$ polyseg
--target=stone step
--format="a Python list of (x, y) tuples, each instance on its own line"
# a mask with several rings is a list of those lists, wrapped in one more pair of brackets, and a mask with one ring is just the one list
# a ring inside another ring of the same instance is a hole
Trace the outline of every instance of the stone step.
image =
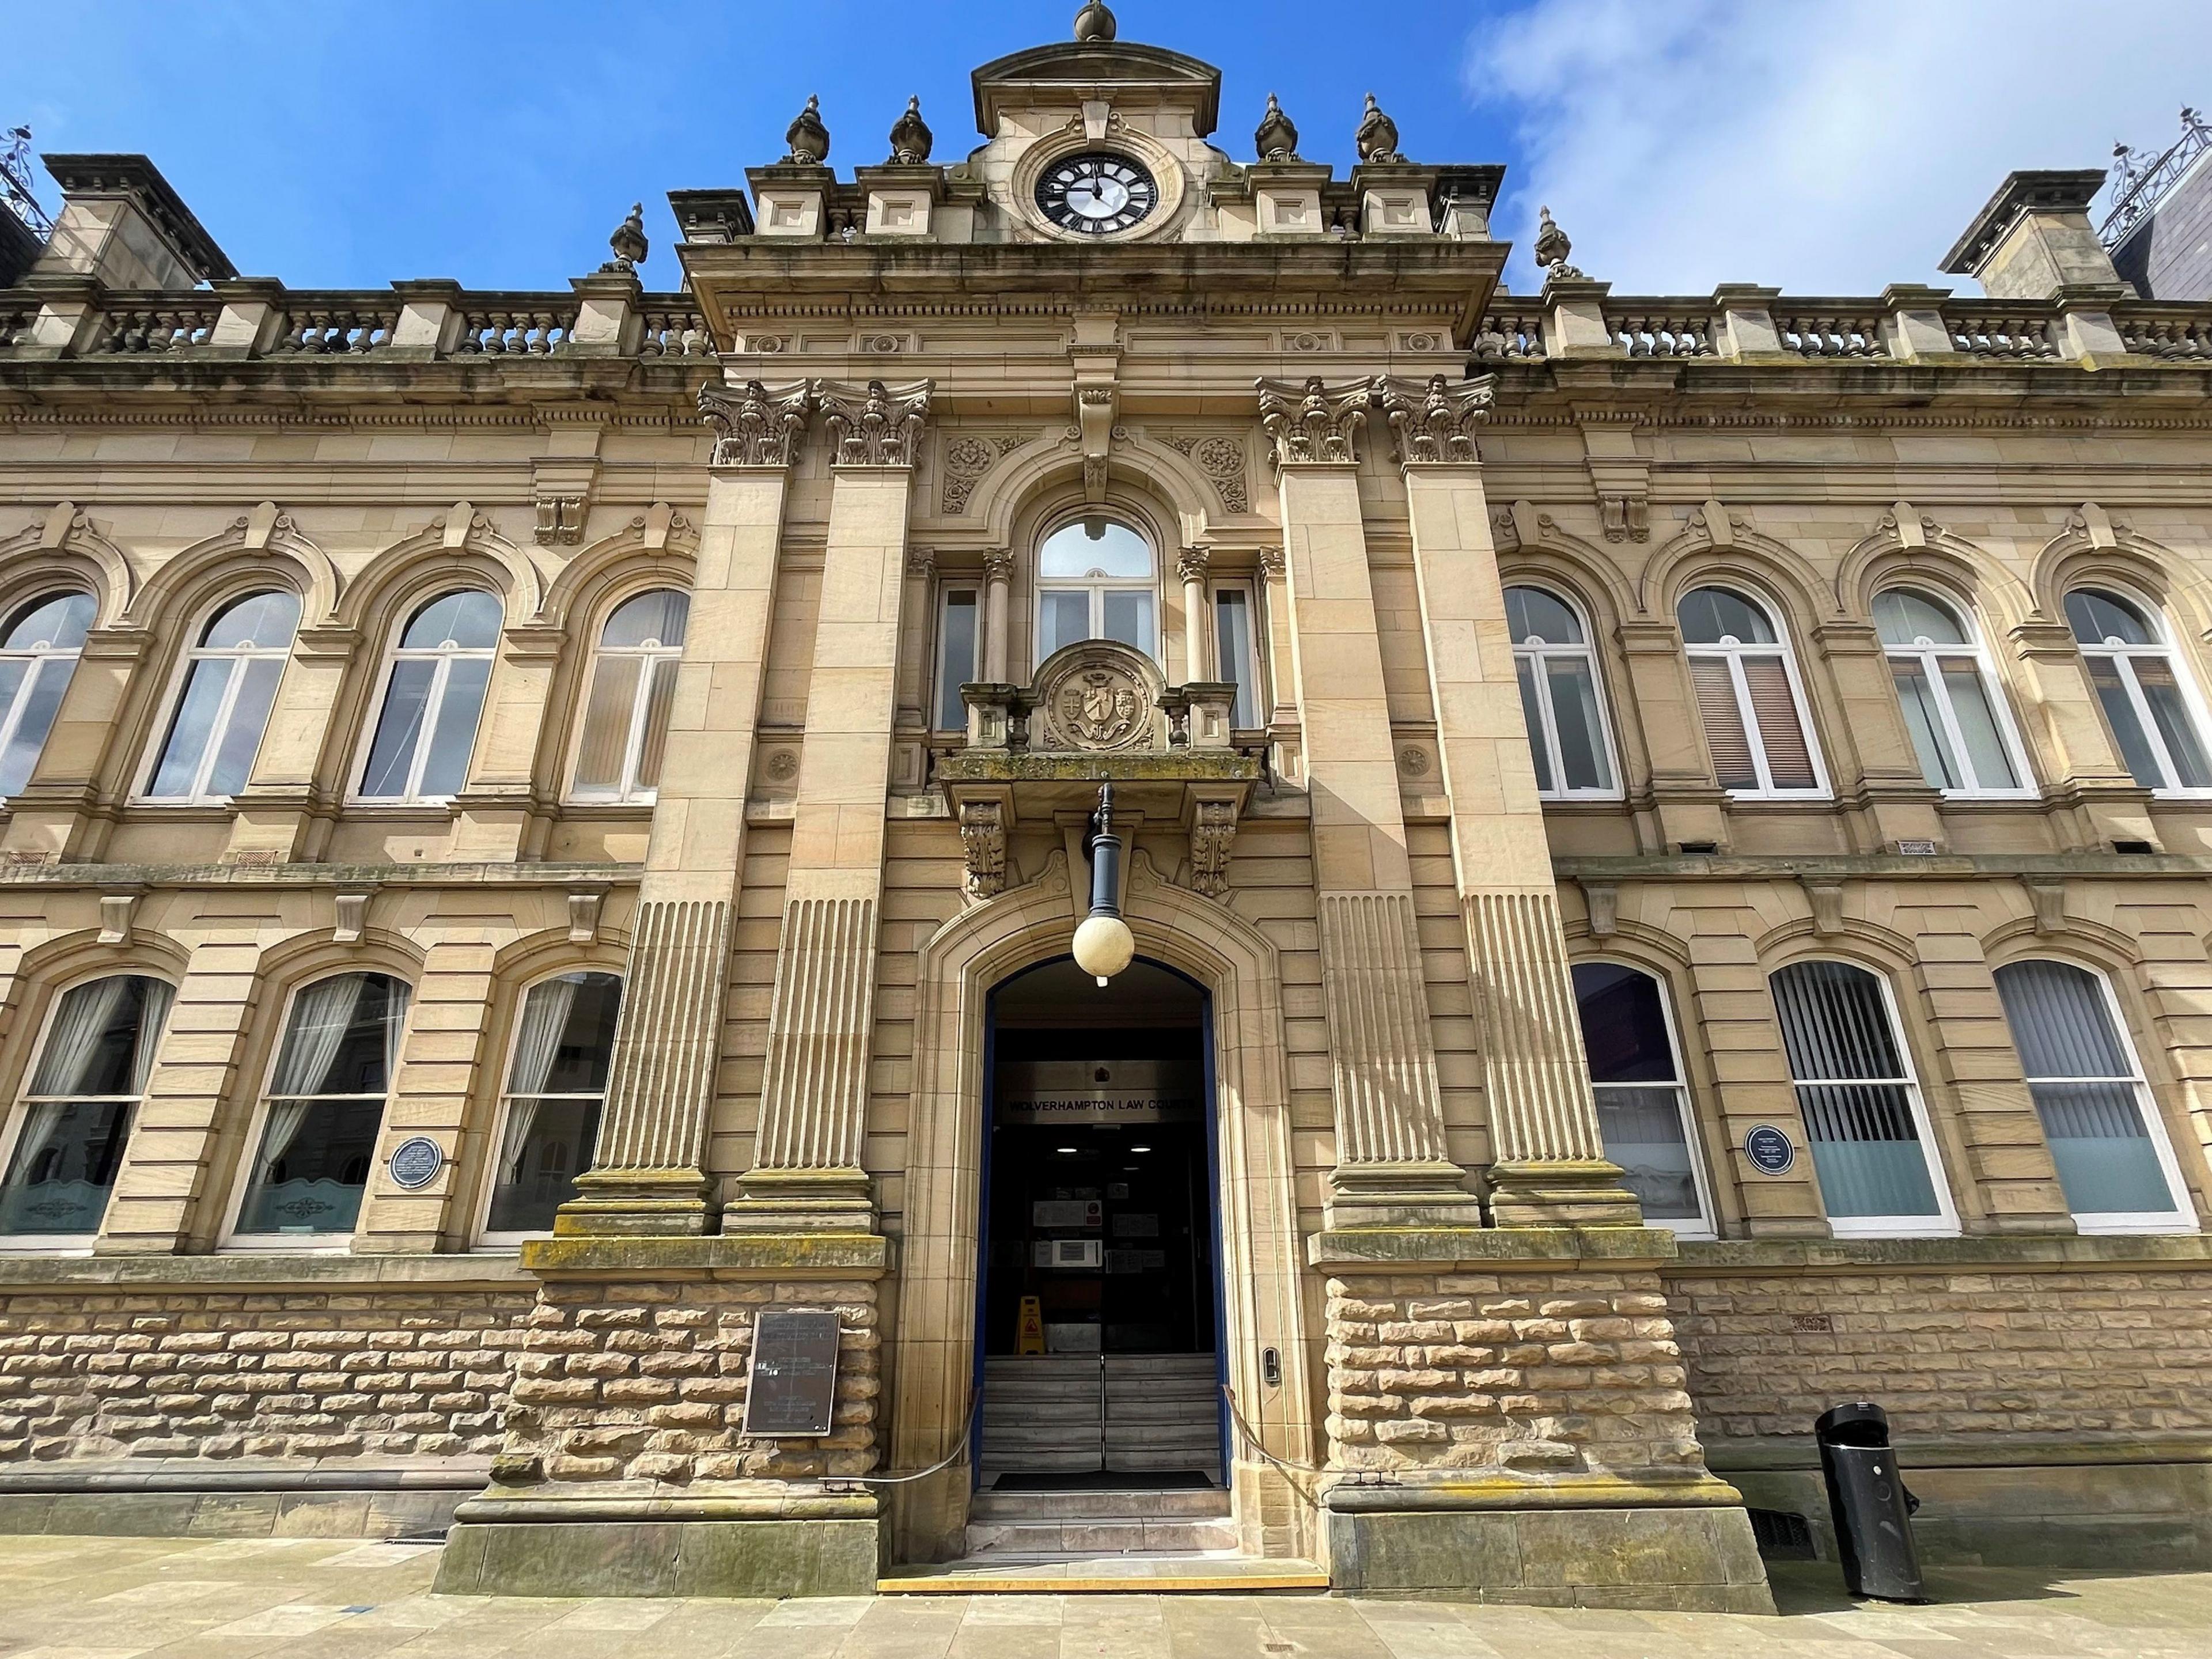
[(996, 1555), (980, 1560), (896, 1567), (878, 1582), (879, 1595), (1209, 1593), (1320, 1595), (1328, 1590), (1329, 1577), (1311, 1561), (1207, 1553), (1129, 1554), (1023, 1562)]
[(1160, 1422), (1212, 1423), (1218, 1420), (1221, 1405), (1218, 1396), (1208, 1392), (1189, 1395), (1162, 1393), (1131, 1395), (1110, 1395), (1106, 1402), (1106, 1416), (1109, 1422), (1137, 1423)]
[(1007, 1491), (988, 1488), (980, 1490), (970, 1498), (969, 1518), (974, 1522), (1007, 1523), (1098, 1518), (1204, 1520), (1224, 1519), (1231, 1514), (1230, 1493), (1216, 1486), (1168, 1489), (1133, 1488), (1054, 1491)]
[(965, 1534), (965, 1553), (969, 1559), (992, 1555), (1003, 1559), (1026, 1558), (1031, 1560), (1120, 1553), (1235, 1552), (1237, 1541), (1235, 1528), (1227, 1519), (1184, 1520), (1129, 1516), (1010, 1522), (969, 1522)]
[(1203, 1452), (1210, 1458), (1218, 1456), (1220, 1441), (1218, 1425), (1212, 1420), (1194, 1425), (1150, 1424), (1120, 1426), (1108, 1424), (1101, 1438), (1109, 1451), (1176, 1451), (1186, 1454)]

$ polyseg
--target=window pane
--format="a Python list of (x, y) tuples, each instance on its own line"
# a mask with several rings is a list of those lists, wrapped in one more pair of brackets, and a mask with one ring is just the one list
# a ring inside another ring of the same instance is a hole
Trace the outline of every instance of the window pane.
[(507, 1129), (501, 1152), (501, 1164), (487, 1221), (487, 1231), (496, 1233), (551, 1231), (559, 1206), (577, 1195), (576, 1176), (590, 1164), (601, 1111), (599, 1101), (519, 1098), (510, 1102)]
[(404, 796), (437, 664), (432, 660), (416, 659), (395, 661), (391, 673), (384, 706), (360, 791), (365, 798), (393, 799)]
[(1690, 667), (1702, 724), (1721, 787), (1729, 789), (1753, 789), (1759, 787), (1747, 729), (1744, 726), (1728, 659), (1718, 657), (1692, 657)]
[(3, 647), (9, 650), (76, 649), (82, 645), (95, 612), (91, 595), (80, 592), (53, 596), (33, 601), (19, 611), (7, 634)]
[(487, 648), (496, 643), (501, 619), (500, 602), (491, 595), (478, 590), (447, 594), (422, 607), (411, 620), (401, 641), (403, 647), (428, 649), (450, 645), (464, 648)]
[(978, 603), (974, 591), (946, 592), (943, 599), (939, 652), (939, 698), (935, 720), (938, 730), (964, 730), (968, 720), (959, 687), (977, 678), (976, 657)]
[(1886, 644), (1910, 646), (1923, 639), (1936, 644), (1965, 644), (1969, 642), (1963, 625), (1948, 606), (1918, 592), (1892, 589), (1875, 597), (1873, 610), (1880, 637)]
[(1599, 1084), (1672, 1083), (1679, 1081), (1657, 982), (1648, 974), (1614, 963), (1582, 963), (1571, 969), (1580, 1024), (1592, 1079)]
[(507, 1080), (508, 1091), (519, 1095), (598, 1093), (604, 1090), (621, 999), (622, 981), (617, 975), (576, 972), (533, 986), (523, 1007)]
[(1103, 519), (1091, 519), (1068, 525), (1045, 539), (1039, 550), (1038, 569), (1041, 576), (1139, 578), (1152, 574), (1152, 552), (1146, 540), (1128, 527)]
[(297, 596), (289, 592), (275, 591), (247, 596), (232, 603), (215, 616), (202, 634), (201, 646), (213, 649), (251, 647), (277, 648), (289, 646), (296, 628), (300, 608)]
[(64, 994), (57, 1006), (27, 1093), (33, 1097), (138, 1095), (174, 992), (167, 983), (140, 975), (122, 975), (79, 985)]
[(276, 658), (260, 658), (244, 662), (239, 690), (219, 745), (208, 784), (210, 794), (228, 797), (240, 793), (246, 786), (262, 738), (284, 665)]
[(381, 1098), (364, 1101), (271, 1101), (237, 1230), (243, 1234), (349, 1232), (355, 1224), (383, 1113)]
[(14, 795), (29, 781), (76, 663), (76, 656), (49, 658), (41, 662), (22, 698), (22, 712), (15, 731), (0, 757), (0, 796)]
[(453, 658), (431, 737), (429, 755), (422, 774), (421, 793), (426, 797), (452, 795), (464, 786), (492, 663), (488, 657)]
[(1584, 635), (1576, 614), (1561, 599), (1544, 590), (1529, 587), (1515, 587), (1505, 590), (1504, 598), (1510, 636), (1516, 644), (1536, 641), (1552, 644), (1582, 643)]
[(1041, 596), (1039, 661), (1066, 646), (1089, 638), (1089, 594), (1085, 592), (1047, 591)]
[(1811, 789), (1817, 787), (1817, 776), (1783, 659), (1753, 656), (1741, 659), (1772, 786), (1778, 790)]
[(1528, 731), (1539, 790), (1550, 793), (1556, 788), (1542, 721), (1535, 659), (1516, 653), (1516, 666), (1526, 727)]
[(1606, 1156), (1624, 1170), (1624, 1184), (1639, 1197), (1646, 1220), (1698, 1222), (1703, 1219), (1690, 1153), (1684, 1133), (1679, 1091), (1674, 1087), (1626, 1087), (1607, 1085), (1595, 1089), (1597, 1111)]
[(1596, 687), (1590, 663), (1584, 658), (1554, 657), (1547, 659), (1550, 690), (1565, 788), (1607, 790), (1613, 786), (1600, 721)]
[(688, 595), (677, 590), (659, 590), (636, 596), (614, 611), (602, 631), (601, 644), (609, 647), (635, 647), (652, 642), (666, 647), (683, 645), (689, 607)]
[(0, 1197), (0, 1234), (92, 1234), (98, 1231), (127, 1139), (132, 1109), (130, 1102), (40, 1102), (27, 1106)]
[(2135, 1061), (2112, 1023), (2101, 985), (2086, 970), (2064, 963), (2039, 960), (2008, 963), (1996, 969), (1994, 976), (2027, 1077), (2033, 1079), (2132, 1078), (2136, 1075)]
[(1153, 650), (1155, 637), (1152, 623), (1153, 597), (1150, 591), (1126, 590), (1107, 590), (1103, 596), (1103, 622), (1102, 636), (1129, 645), (1150, 656)]
[(201, 761), (213, 736), (213, 728), (228, 680), (239, 665), (235, 660), (217, 659), (195, 662), (189, 671), (149, 793), (155, 798), (185, 798), (193, 793)]
[(1794, 964), (1773, 975), (1772, 988), (1781, 1019), (1792, 1076), (1799, 1081), (1904, 1080), (1905, 1072), (1877, 981), (1869, 972), (1844, 963), (1820, 960)]
[(1221, 678), (1237, 684), (1231, 715), (1231, 726), (1248, 729), (1261, 724), (1256, 708), (1255, 658), (1251, 606), (1249, 593), (1240, 587), (1218, 590), (1215, 596), (1218, 673)]
[(661, 658), (653, 664), (635, 780), (636, 787), (642, 789), (657, 788), (665, 751), (672, 701), (679, 665), (675, 659)]
[(2109, 656), (2087, 655), (2083, 659), (2113, 740), (2136, 784), (2154, 790), (2170, 786), (2130, 697), (2120, 661)]
[(1920, 1142), (1904, 1081), (1903, 1061), (1876, 980), (1863, 969), (1832, 961), (1795, 963), (1773, 975), (1771, 986), (1825, 1205), (1832, 1218), (1940, 1216), (1924, 1148)]
[(2156, 636), (2145, 616), (2135, 605), (2108, 593), (2085, 590), (2069, 594), (2064, 603), (2066, 613), (2077, 641), (2086, 644), (2097, 644), (2115, 639), (2124, 644), (2146, 645), (2156, 642)]
[(2171, 661), (2161, 657), (2139, 656), (2129, 659), (2174, 768), (2176, 787), (2187, 788), (2212, 787), (2212, 773)]
[(597, 660), (586, 703), (576, 767), (575, 783), (577, 789), (611, 793), (619, 789), (635, 708), (638, 681), (646, 662), (638, 656), (602, 655)]
[(1983, 789), (2007, 789), (2019, 787), (2021, 781), (1997, 723), (1990, 690), (1977, 663), (1970, 660), (1943, 660), (1941, 665), (1954, 720), (1960, 729), (1972, 771), (1972, 787)]
[(1773, 643), (1777, 636), (1763, 611), (1741, 596), (1723, 588), (1702, 588), (1686, 595), (1678, 607), (1678, 620), (1686, 643), (1711, 644), (1730, 637), (1745, 643)]
[(333, 1095), (382, 1095), (388, 1088), (409, 995), (404, 985), (380, 974), (345, 974), (307, 986), (294, 1000), (284, 1045), (270, 1087), (272, 1098), (289, 1098)]
[(1927, 675), (1923, 660), (1917, 658), (1891, 658), (1890, 667), (1903, 714), (1925, 779), (1931, 787), (1948, 790), (1964, 787), (1944, 732), (1936, 701), (1938, 693)]

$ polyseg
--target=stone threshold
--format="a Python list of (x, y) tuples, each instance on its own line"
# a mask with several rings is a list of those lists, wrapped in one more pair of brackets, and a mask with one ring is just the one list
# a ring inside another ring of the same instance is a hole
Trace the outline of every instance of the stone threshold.
[(1174, 1594), (1323, 1594), (1329, 1589), (1329, 1576), (1316, 1564), (1306, 1560), (1233, 1556), (1160, 1554), (1083, 1558), (1026, 1564), (958, 1561), (893, 1568), (877, 1583), (879, 1595)]

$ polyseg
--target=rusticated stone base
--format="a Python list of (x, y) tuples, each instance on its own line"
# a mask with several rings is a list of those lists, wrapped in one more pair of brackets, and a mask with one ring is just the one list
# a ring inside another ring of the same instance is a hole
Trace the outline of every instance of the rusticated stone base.
[(873, 1595), (878, 1579), (878, 1525), (872, 1517), (714, 1519), (687, 1516), (670, 1519), (611, 1519), (588, 1522), (463, 1522), (449, 1533), (434, 1587), (441, 1594), (577, 1597), (612, 1596), (794, 1597)]

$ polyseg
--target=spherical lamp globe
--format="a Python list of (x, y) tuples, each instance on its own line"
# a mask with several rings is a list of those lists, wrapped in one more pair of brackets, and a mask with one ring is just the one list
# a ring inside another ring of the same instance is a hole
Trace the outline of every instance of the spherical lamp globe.
[(1134, 942), (1129, 927), (1118, 915), (1092, 915), (1079, 926), (1073, 940), (1073, 952), (1078, 965), (1103, 985), (1115, 975), (1127, 968), (1133, 957)]

